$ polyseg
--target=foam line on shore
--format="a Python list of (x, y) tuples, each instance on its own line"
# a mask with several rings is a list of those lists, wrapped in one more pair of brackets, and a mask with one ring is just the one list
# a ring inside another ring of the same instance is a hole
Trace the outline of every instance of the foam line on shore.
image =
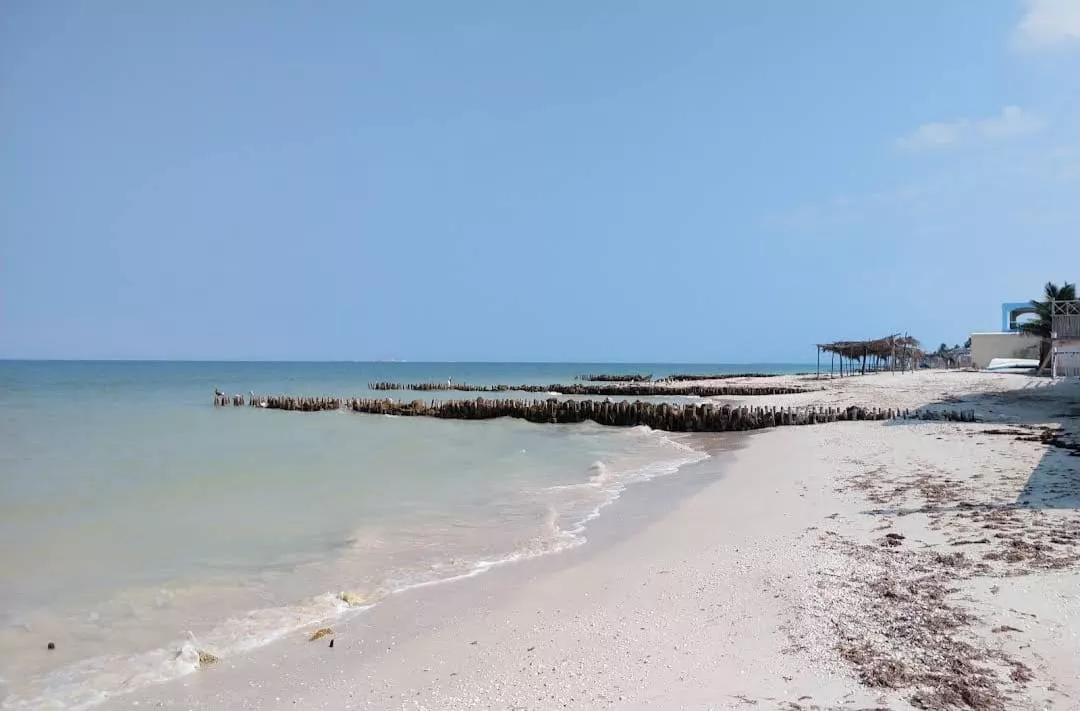
[(212, 630), (197, 637), (191, 633), (160, 648), (132, 655), (92, 657), (55, 670), (41, 678), (41, 693), (29, 698), (7, 697), (0, 704), (2, 711), (27, 711), (44, 708), (61, 708), (79, 711), (92, 708), (112, 698), (195, 673), (205, 664), (199, 658), (207, 653), (217, 660), (225, 660), (270, 644), (309, 628), (333, 624), (371, 609), (388, 596), (469, 579), (503, 565), (559, 553), (584, 544), (586, 527), (631, 484), (678, 472), (683, 466), (707, 459), (710, 455), (676, 440), (666, 433), (641, 426), (628, 431), (624, 435), (651, 437), (681, 452), (681, 456), (655, 459), (621, 473), (612, 473), (605, 463), (599, 462), (590, 467), (589, 480), (581, 484), (605, 491), (605, 498), (583, 516), (562, 528), (558, 511), (549, 510), (544, 537), (525, 549), (518, 549), (497, 558), (477, 560), (464, 572), (439, 578), (406, 582), (387, 590), (356, 594), (326, 592), (300, 604), (254, 610), (242, 616), (228, 618)]

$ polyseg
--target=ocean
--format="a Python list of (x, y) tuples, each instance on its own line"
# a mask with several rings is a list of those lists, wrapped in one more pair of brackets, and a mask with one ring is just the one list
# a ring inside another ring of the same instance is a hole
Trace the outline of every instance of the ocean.
[[(564, 550), (585, 540), (587, 525), (630, 484), (662, 476), (707, 456), (678, 434), (593, 425), (538, 425), (512, 420), (468, 422), (361, 415), (343, 412), (299, 413), (212, 406), (212, 392), (396, 397), (413, 400), (412, 392), (370, 392), (369, 381), (461, 381), (473, 383), (565, 383), (582, 373), (793, 372), (809, 369), (801, 365), (138, 362), (0, 361), (0, 701), (0, 709), (82, 709), (128, 691), (196, 670), (199, 649), (223, 659), (362, 611), (394, 592), (482, 573), (491, 566)], [(469, 397), (468, 393), (423, 393), (423, 399)]]

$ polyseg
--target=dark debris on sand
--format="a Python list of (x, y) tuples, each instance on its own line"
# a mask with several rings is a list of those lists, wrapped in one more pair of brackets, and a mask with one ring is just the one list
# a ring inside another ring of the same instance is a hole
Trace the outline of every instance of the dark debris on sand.
[[(858, 569), (873, 571), (869, 576), (843, 583), (855, 604), (836, 618), (837, 650), (865, 686), (902, 695), (913, 707), (930, 711), (965, 709), (1004, 711), (1022, 706), (1027, 684), (1036, 678), (1033, 670), (993, 642), (1002, 633), (1022, 633), (1016, 626), (996, 625), (990, 638), (979, 632), (984, 622), (967, 609), (958, 594), (964, 581), (985, 576), (1009, 577), (1080, 567), (1080, 517), (1066, 507), (1028, 505), (1016, 492), (1027, 489), (1024, 479), (1007, 479), (996, 469), (992, 478), (975, 471), (954, 474), (921, 461), (899, 473), (870, 462), (855, 462), (863, 473), (845, 481), (839, 489), (857, 491), (881, 508), (867, 513), (881, 517), (885, 530), (905, 515), (924, 515), (929, 528), (947, 533), (947, 543), (930, 545), (890, 531), (871, 545), (825, 535), (822, 543), (842, 550), (858, 562)], [(1075, 441), (1057, 428), (1017, 426), (1006, 429), (984, 429), (971, 435), (1007, 436), (1071, 453), (1080, 451)], [(1049, 493), (1056, 496), (1078, 496), (1080, 473), (1058, 454), (1060, 474)]]

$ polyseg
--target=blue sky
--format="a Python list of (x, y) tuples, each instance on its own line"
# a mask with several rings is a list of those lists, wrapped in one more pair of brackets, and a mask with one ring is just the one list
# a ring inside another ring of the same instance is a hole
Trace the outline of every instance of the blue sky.
[(854, 0), (476, 2), (184, 2), (8, 0), (0, 11), (0, 357), (457, 360), (810, 361), (814, 342), (908, 331), (932, 346), (999, 326), (999, 303), (1036, 297), (1043, 282), (1080, 279), (1080, 0), (859, 2)]

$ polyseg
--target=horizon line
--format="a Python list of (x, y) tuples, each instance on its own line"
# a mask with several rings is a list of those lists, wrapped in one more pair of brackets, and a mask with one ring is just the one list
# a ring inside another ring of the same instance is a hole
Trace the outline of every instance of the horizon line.
[(77, 363), (267, 363), (290, 364), (294, 363), (405, 364), (474, 364), (483, 365), (506, 364), (525, 364), (546, 365), (561, 364), (584, 365), (803, 365), (812, 364), (812, 361), (757, 361), (753, 360), (735, 361), (641, 361), (619, 360), (422, 360), (395, 359), (391, 360), (358, 360), (328, 359), (324, 360), (254, 359), (181, 358), (177, 359), (159, 358), (18, 358), (0, 357), (0, 362)]

